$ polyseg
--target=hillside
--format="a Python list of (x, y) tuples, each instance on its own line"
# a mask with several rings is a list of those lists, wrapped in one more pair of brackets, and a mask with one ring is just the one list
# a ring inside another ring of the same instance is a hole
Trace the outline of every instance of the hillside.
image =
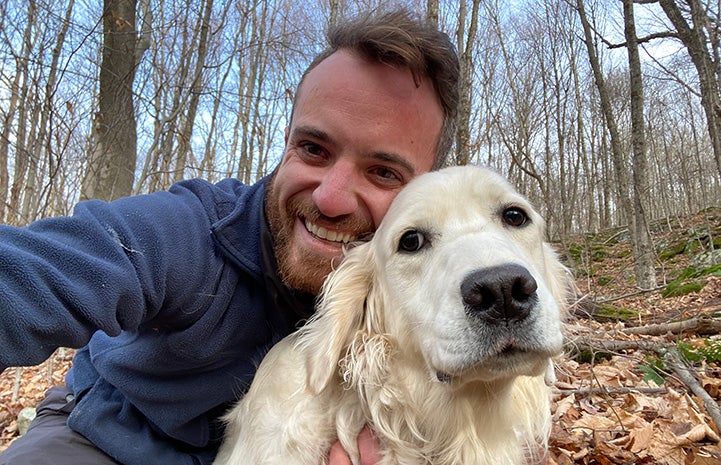
[[(721, 208), (699, 214), (655, 223), (653, 232), (657, 248), (659, 289), (641, 293), (635, 288), (627, 231), (619, 229), (573, 238), (561, 250), (566, 262), (573, 267), (580, 298), (570, 311), (567, 323), (568, 355), (558, 362), (554, 399), (554, 423), (548, 464), (708, 464), (721, 462), (720, 434), (712, 419), (715, 404), (721, 397), (721, 265), (701, 262), (711, 249), (721, 250)], [(61, 383), (73, 352), (65, 350), (40, 366), (21, 369), (9, 369), (0, 375), (0, 451), (17, 436), (16, 416), (23, 407), (35, 406), (50, 383)]]
[[(716, 464), (720, 462), (718, 402), (721, 398), (721, 267), (718, 253), (721, 248), (721, 210), (715, 209), (701, 214), (654, 223), (653, 233), (658, 255), (657, 278), (661, 286), (653, 291), (640, 292), (635, 288), (628, 232), (621, 229), (576, 238), (567, 243), (564, 251), (568, 263), (573, 265), (580, 297), (570, 313), (567, 328), (567, 357), (558, 363), (550, 464)], [(712, 248), (716, 250), (716, 265), (704, 260), (710, 257)]]

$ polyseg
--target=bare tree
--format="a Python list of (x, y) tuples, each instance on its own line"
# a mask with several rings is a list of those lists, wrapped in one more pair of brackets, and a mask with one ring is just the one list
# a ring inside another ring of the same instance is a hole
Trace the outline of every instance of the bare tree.
[(128, 195), (132, 192), (137, 154), (137, 133), (133, 92), (133, 84), (139, 59), (136, 25), (136, 5), (134, 0), (105, 0), (103, 11), (103, 53), (99, 81), (99, 102), (93, 125), (95, 145), (88, 157), (88, 164), (83, 183), (81, 198), (96, 198), (108, 200)]
[[(68, 213), (79, 197), (83, 177), (87, 186), (99, 170), (114, 175), (124, 172), (136, 175), (135, 193), (159, 190), (184, 177), (202, 177), (214, 182), (229, 175), (250, 183), (269, 172), (283, 152), (283, 127), (288, 123), (294, 90), (303, 69), (322, 46), (325, 29), (333, 19), (389, 8), (380, 0), (313, 0), (309, 3), (296, 0), (221, 2), (206, 0), (137, 0), (137, 17), (132, 20), (120, 13), (106, 17), (128, 40), (125, 57), (134, 56), (114, 77), (127, 79), (134, 70), (135, 80), (124, 85), (135, 109), (125, 105), (124, 123), (136, 118), (138, 166), (95, 165), (95, 155), (111, 152), (105, 148), (129, 149), (135, 138), (109, 119), (106, 104), (126, 105), (124, 99), (99, 100), (106, 87), (99, 82), (103, 49), (100, 32), (103, 9), (96, 4), (65, 0), (52, 5), (34, 0), (12, 0), (0, 6), (0, 88), (6, 90), (0, 102), (0, 214), (5, 222), (22, 224), (41, 216)], [(457, 40), (464, 69), (465, 122), (456, 142), (463, 159), (491, 165), (509, 177), (544, 211), (554, 241), (570, 233), (627, 224), (634, 228), (634, 189), (643, 184), (630, 176), (641, 171), (633, 167), (632, 134), (631, 87), (626, 62), (626, 44), (599, 46), (616, 26), (602, 15), (606, 8), (617, 18), (622, 2), (595, 1), (588, 18), (591, 38), (584, 42), (581, 17), (566, 0), (522, 2), (512, 9), (495, 0), (466, 0), (452, 4), (431, 0), (405, 0), (395, 3), (418, 9)], [(635, 0), (638, 39), (644, 75), (646, 151), (649, 162), (646, 194), (654, 207), (644, 206), (648, 221), (713, 206), (721, 194), (721, 180), (716, 165), (706, 102), (694, 63), (687, 47), (669, 57), (656, 53), (654, 37), (682, 37), (660, 6), (675, 7), (691, 33), (702, 36), (715, 79), (719, 82), (718, 0)], [(652, 17), (666, 26), (661, 33), (640, 17), (640, 8), (661, 13)], [(585, 56), (589, 45), (596, 51), (597, 71)], [(604, 81), (606, 97), (601, 99), (595, 76)], [(96, 131), (108, 127), (107, 141)]]
[(624, 30), (628, 53), (631, 93), (630, 97), (632, 132), (633, 160), (633, 202), (634, 206), (633, 211), (635, 226), (635, 239), (632, 243), (636, 249), (634, 255), (635, 272), (638, 286), (643, 289), (651, 289), (656, 287), (656, 279), (654, 266), (655, 256), (647, 219), (650, 203), (649, 199), (648, 166), (646, 147), (644, 111), (644, 98), (643, 85), (633, 7), (633, 0), (623, 0), (624, 22)]
[(476, 38), (480, 0), (473, 0), (470, 18), (466, 26), (466, 1), (460, 2), (459, 19), (456, 34), (460, 66), (460, 103), (457, 116), (456, 153), (456, 164), (461, 165), (469, 164), (470, 158), (470, 149), (469, 145), (470, 135), (470, 121), (473, 102), (472, 94), (474, 45)]
[[(21, 104), (26, 100), (28, 76), (29, 70), (27, 64), (31, 48), (32, 32), (38, 17), (38, 10), (35, 0), (30, 0), (28, 4), (26, 25), (23, 36), (21, 48), (16, 60), (16, 69), (11, 83), (9, 87), (10, 95), (8, 108), (4, 115), (3, 123), (0, 129), (0, 193), (2, 201), (0, 205), (0, 221), (6, 221), (6, 208), (9, 189), (8, 160), (13, 131), (14, 127), (12, 123), (18, 110), (24, 108)], [(15, 165), (16, 173), (23, 170), (22, 166)], [(20, 193), (15, 189), (15, 198)], [(17, 160), (23, 160), (24, 156)]]
[(611, 152), (614, 168), (619, 189), (618, 196), (629, 223), (629, 229), (631, 234), (634, 259), (637, 260), (639, 250), (636, 244), (637, 237), (634, 210), (630, 195), (630, 185), (626, 170), (626, 165), (616, 119), (612, 108), (610, 96), (595, 48), (591, 26), (588, 20), (583, 0), (577, 0), (577, 10), (583, 27), (586, 46), (591, 67), (593, 72), (602, 110), (610, 138)]
[(185, 168), (188, 163), (188, 159), (192, 157), (190, 143), (193, 133), (200, 97), (204, 90), (203, 81), (203, 70), (205, 66), (205, 60), (208, 53), (208, 44), (210, 32), (210, 22), (213, 9), (213, 0), (206, 0), (202, 15), (198, 21), (199, 38), (196, 48), (196, 59), (189, 90), (189, 94), (187, 109), (183, 117), (183, 123), (178, 133), (178, 143), (177, 156), (175, 160), (176, 168), (171, 182), (177, 182), (181, 180), (185, 177)]
[[(721, 176), (721, 97), (719, 83), (719, 69), (721, 65), (718, 55), (714, 56), (707, 46), (709, 41), (705, 31), (707, 26), (710, 22), (700, 1), (701, 0), (684, 0), (689, 8), (688, 12), (691, 19), (691, 26), (687, 21), (681, 9), (675, 0), (658, 0), (661, 7), (675, 28), (679, 38), (686, 48), (698, 74), (701, 97), (701, 104), (706, 114), (708, 129), (718, 170)], [(717, 31), (719, 27), (718, 23), (712, 23), (708, 29), (712, 31), (712, 38), (716, 38), (714, 53), (719, 54)]]

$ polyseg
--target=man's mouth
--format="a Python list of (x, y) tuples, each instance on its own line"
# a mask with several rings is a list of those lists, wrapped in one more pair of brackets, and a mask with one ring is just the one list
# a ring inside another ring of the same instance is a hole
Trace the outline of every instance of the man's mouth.
[(309, 232), (323, 240), (345, 244), (355, 240), (356, 236), (350, 233), (335, 231), (330, 231), (323, 227), (310, 222), (308, 219), (304, 219), (304, 223), (306, 228)]

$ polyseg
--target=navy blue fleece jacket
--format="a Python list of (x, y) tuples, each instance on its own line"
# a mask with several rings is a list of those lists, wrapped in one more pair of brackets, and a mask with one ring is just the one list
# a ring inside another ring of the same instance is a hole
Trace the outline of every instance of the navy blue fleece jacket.
[(121, 463), (129, 465), (181, 464), (211, 464), (223, 430), (216, 418), (246, 390), (262, 357), (273, 344), (293, 330), (301, 316), (279, 302), (271, 249), (263, 212), (264, 180), (250, 187), (230, 178), (214, 185), (197, 179), (178, 183), (166, 192), (125, 198), (113, 202), (87, 201), (77, 205), (73, 216), (45, 219), (22, 228), (0, 227), (0, 368), (40, 363), (58, 346), (79, 348), (66, 381), (78, 401), (67, 423)]

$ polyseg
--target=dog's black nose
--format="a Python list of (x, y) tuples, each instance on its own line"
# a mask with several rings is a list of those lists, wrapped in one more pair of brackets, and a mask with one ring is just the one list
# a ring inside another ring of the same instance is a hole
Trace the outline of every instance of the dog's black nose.
[(461, 294), (466, 307), (470, 314), (481, 318), (488, 323), (494, 323), (513, 322), (523, 320), (530, 314), (531, 310), (537, 299), (536, 295), (537, 283), (525, 267), (514, 264), (507, 264), (477, 270), (466, 276), (461, 284)]

